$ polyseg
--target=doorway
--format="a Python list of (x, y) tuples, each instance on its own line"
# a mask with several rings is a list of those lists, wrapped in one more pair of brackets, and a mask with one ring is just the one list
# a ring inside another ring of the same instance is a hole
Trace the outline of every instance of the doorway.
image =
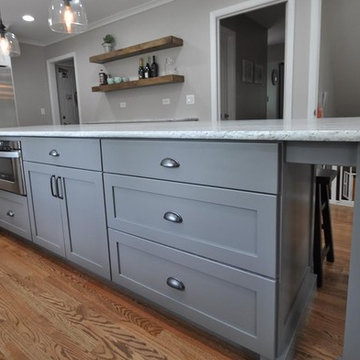
[(52, 109), (53, 123), (57, 125), (68, 125), (79, 124), (81, 120), (76, 71), (76, 67), (75, 54), (68, 54), (61, 57), (54, 58), (47, 61), (49, 81), (51, 104)]
[(291, 119), (292, 105), (292, 91), (293, 55), (295, 6), (293, 0), (246, 0), (239, 4), (211, 12), (211, 34), (212, 122), (223, 120), (280, 119)]
[(76, 83), (74, 63), (73, 59), (69, 59), (63, 62), (55, 63), (55, 68), (57, 84), (58, 97), (60, 117), (60, 124), (63, 125), (79, 124), (79, 119), (78, 104)]

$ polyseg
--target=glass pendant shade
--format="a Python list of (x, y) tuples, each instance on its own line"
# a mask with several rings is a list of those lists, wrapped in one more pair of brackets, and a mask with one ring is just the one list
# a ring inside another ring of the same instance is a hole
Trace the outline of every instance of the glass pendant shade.
[(49, 25), (52, 31), (62, 33), (72, 34), (73, 33), (79, 33), (84, 32), (87, 28), (87, 18), (85, 10), (81, 0), (51, 0), (49, 11)]
[(21, 54), (19, 43), (16, 37), (12, 32), (6, 31), (6, 27), (2, 24), (2, 20), (0, 17), (0, 55), (9, 56), (13, 57), (18, 56)]

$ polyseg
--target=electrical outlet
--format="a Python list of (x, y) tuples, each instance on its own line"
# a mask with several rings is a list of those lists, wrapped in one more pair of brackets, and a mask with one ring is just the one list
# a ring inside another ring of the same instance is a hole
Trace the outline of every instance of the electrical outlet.
[(127, 107), (127, 103), (125, 102), (120, 102), (120, 108), (126, 108)]
[(189, 105), (194, 105), (195, 103), (195, 95), (186, 95), (186, 104)]
[(162, 99), (162, 104), (165, 105), (169, 105), (170, 103), (170, 99), (169, 98), (166, 98)]
[(45, 115), (46, 114), (45, 109), (46, 108), (41, 108), (40, 111), (41, 111), (41, 115)]

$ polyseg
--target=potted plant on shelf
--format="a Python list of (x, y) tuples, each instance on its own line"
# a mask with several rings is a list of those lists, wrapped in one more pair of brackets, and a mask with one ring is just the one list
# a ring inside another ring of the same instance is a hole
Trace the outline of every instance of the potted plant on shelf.
[(109, 52), (112, 51), (114, 41), (115, 41), (114, 37), (110, 34), (108, 34), (103, 38), (103, 42), (102, 45), (104, 49), (105, 52)]

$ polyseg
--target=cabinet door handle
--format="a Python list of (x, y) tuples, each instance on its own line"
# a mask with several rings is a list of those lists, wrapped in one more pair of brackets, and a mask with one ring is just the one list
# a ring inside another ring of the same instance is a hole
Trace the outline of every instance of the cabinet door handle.
[(183, 220), (182, 216), (176, 213), (172, 212), (166, 212), (163, 217), (165, 220), (170, 222), (177, 223), (182, 223), (183, 221)]
[(49, 154), (50, 156), (55, 157), (59, 157), (60, 155), (60, 153), (56, 150), (54, 149), (50, 151)]
[(162, 167), (169, 168), (178, 168), (180, 167), (180, 163), (173, 159), (169, 158), (166, 158), (162, 160), (160, 164)]
[(11, 210), (9, 210), (6, 215), (13, 218), (14, 216), (15, 218), (15, 213)]
[(62, 177), (57, 177), (56, 180), (56, 189), (58, 198), (63, 200), (64, 198), (63, 188), (62, 183)]
[(58, 196), (55, 192), (54, 185), (55, 177), (56, 179), (55, 175), (52, 175), (50, 179), (50, 185), (51, 193), (53, 197), (57, 198)]
[(166, 282), (168, 286), (172, 288), (180, 291), (184, 291), (185, 289), (185, 285), (180, 281), (172, 277), (169, 277)]

